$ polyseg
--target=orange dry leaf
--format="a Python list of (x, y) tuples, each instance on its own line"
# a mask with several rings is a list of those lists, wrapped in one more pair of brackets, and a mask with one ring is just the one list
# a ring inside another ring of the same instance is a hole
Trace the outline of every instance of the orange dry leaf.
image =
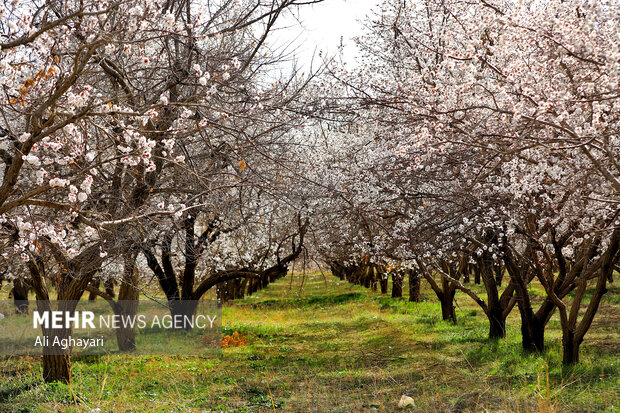
[(246, 342), (245, 334), (240, 335), (236, 330), (231, 336), (224, 336), (222, 339), (222, 347), (226, 348), (231, 347), (245, 346)]

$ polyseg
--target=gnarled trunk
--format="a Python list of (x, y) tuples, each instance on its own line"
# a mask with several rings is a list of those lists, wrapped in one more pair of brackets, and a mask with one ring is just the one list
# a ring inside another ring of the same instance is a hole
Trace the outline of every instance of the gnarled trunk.
[(490, 327), (489, 328), (489, 339), (497, 339), (506, 337), (506, 324), (502, 309), (499, 305), (487, 308), (489, 312), (488, 317)]
[(563, 365), (571, 365), (579, 363), (579, 349), (581, 342), (575, 336), (575, 330), (567, 330), (563, 335), (562, 341), (563, 349)]
[[(114, 306), (115, 314), (125, 319), (135, 320), (137, 314), (138, 306), (139, 293), (137, 289), (138, 275), (135, 263), (137, 255), (137, 251), (128, 251), (124, 258), (124, 264), (123, 275), (119, 292), (117, 305)], [(117, 343), (120, 351), (131, 351), (136, 348), (135, 335), (135, 327), (133, 323), (122, 323), (116, 330)]]
[(115, 281), (113, 279), (109, 279), (104, 282), (105, 293), (111, 297), (113, 298), (115, 297), (115, 293), (114, 289), (115, 285)]
[[(120, 351), (125, 352), (131, 351), (136, 349), (135, 334), (135, 327), (131, 324), (121, 322), (118, 328), (115, 330), (118, 347)], [(136, 298), (136, 301), (128, 300), (119, 301), (115, 307), (115, 315), (119, 316), (121, 319), (126, 319), (128, 320), (135, 319), (138, 307), (138, 302)]]
[(65, 354), (44, 354), (43, 357), (43, 374), (42, 374), (44, 382), (49, 383), (56, 381), (69, 384), (71, 381), (71, 361), (69, 353)]
[[(42, 327), (43, 336), (47, 337), (47, 341), (43, 347), (43, 378), (46, 383), (54, 382), (71, 383), (71, 348), (68, 344), (68, 339), (72, 336), (72, 331), (71, 327), (53, 328)], [(70, 301), (58, 301), (58, 311), (62, 312), (60, 324), (64, 326), (64, 314), (69, 313), (74, 313), (78, 302), (74, 300)], [(53, 311), (49, 301), (37, 301), (37, 309), (40, 313)]]
[(402, 297), (402, 288), (403, 274), (400, 272), (396, 271), (392, 273), (392, 295), (391, 293), (392, 298), (398, 298)]
[(378, 281), (377, 277), (377, 273), (375, 270), (374, 266), (369, 266), (369, 272), (371, 280), (371, 290), (372, 292), (376, 292), (377, 290)]
[(408, 270), (409, 284), (409, 302), (420, 302), (421, 300), (420, 290), (421, 284), (421, 278), (418, 273), (414, 269)]
[(177, 325), (181, 324), (180, 330), (191, 330), (193, 326), (191, 321), (195, 315), (197, 309), (198, 301), (194, 300), (184, 300), (180, 301), (176, 301), (170, 302), (170, 310), (173, 320), (180, 320), (180, 322), (174, 321), (176, 326)]
[[(88, 297), (88, 301), (92, 302), (96, 301), (97, 296), (96, 292), (92, 291), (91, 290)], [(92, 287), (98, 290), (101, 284), (101, 280), (97, 280), (92, 283)]]
[(440, 298), (442, 314), (442, 319), (447, 321), (448, 320), (452, 321), (455, 326), (457, 324), (457, 320), (455, 311), (454, 300), (455, 290), (447, 293), (443, 293)]
[(513, 284), (509, 284), (500, 296), (498, 288), (501, 284), (501, 276), (498, 280), (498, 266), (493, 260), (489, 252), (486, 252), (478, 261), (478, 269), (482, 279), (487, 295), (487, 304), (486, 313), (489, 323), (489, 340), (506, 338), (506, 317), (511, 310), (514, 303), (512, 299), (514, 292), (514, 288)]
[(540, 321), (533, 313), (530, 315), (520, 309), (521, 317), (522, 347), (525, 351), (534, 352), (540, 352), (544, 351), (544, 341), (545, 323)]
[[(74, 313), (80, 298), (100, 267), (102, 261), (99, 245), (93, 245), (85, 250), (76, 257), (64, 262), (64, 271), (57, 276), (61, 280), (57, 287), (58, 309), (64, 313)], [(43, 328), (43, 335), (49, 337), (49, 344), (43, 347), (43, 377), (46, 382), (59, 381), (67, 383), (71, 382), (71, 362), (70, 358), (71, 352), (70, 348), (63, 349), (54, 338), (58, 336), (58, 340), (67, 339), (71, 334), (71, 328), (56, 330)], [(43, 280), (44, 270), (44, 265), (41, 258), (37, 257), (33, 260), (29, 260), (27, 264), (31, 274), (33, 286), (37, 297), (37, 308), (39, 312), (51, 311), (51, 307), (48, 290)]]
[(379, 273), (379, 282), (381, 294), (387, 294), (388, 284), (388, 279), (387, 274), (383, 273)]
[[(48, 339), (46, 343), (43, 347), (43, 378), (44, 382), (49, 383), (57, 381), (64, 383), (71, 383), (71, 347), (63, 348), (63, 340), (68, 339), (71, 335), (71, 328), (50, 329), (42, 328), (43, 335)], [(58, 310), (65, 311), (72, 311), (74, 310), (59, 308), (67, 302), (59, 302), (60, 305)], [(47, 310), (50, 311), (49, 306)]]
[(495, 274), (495, 281), (498, 287), (502, 285), (502, 283), (504, 275), (504, 269), (500, 262), (497, 264), (493, 266)]
[(16, 278), (13, 282), (13, 290), (12, 290), (15, 309), (16, 314), (24, 314), (28, 313), (29, 305), (28, 297), (28, 293), (29, 289), (27, 283), (21, 278)]

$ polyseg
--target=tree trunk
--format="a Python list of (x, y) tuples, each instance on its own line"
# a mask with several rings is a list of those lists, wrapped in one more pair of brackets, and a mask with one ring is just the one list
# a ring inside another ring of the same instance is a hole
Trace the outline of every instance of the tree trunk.
[(16, 278), (13, 282), (13, 295), (15, 310), (16, 314), (23, 314), (28, 313), (29, 306), (28, 295), (28, 286), (25, 281), (21, 278)]
[(451, 320), (455, 326), (457, 323), (454, 302), (455, 290), (452, 290), (445, 288), (443, 292), (439, 298), (441, 303), (442, 317), (443, 320)]
[(522, 325), (521, 329), (522, 335), (522, 346), (525, 351), (541, 353), (544, 351), (544, 341), (545, 325), (537, 320), (533, 320), (529, 323), (522, 321)]
[(330, 268), (333, 275), (337, 276), (340, 280), (344, 280), (345, 279), (345, 275), (344, 266), (336, 261), (332, 261), (331, 263), (330, 261)]
[(530, 281), (527, 271), (513, 259), (510, 249), (504, 249), (504, 266), (508, 273), (515, 288), (515, 293), (517, 297), (517, 304), (521, 319), (522, 347), (524, 351), (533, 352), (542, 352), (544, 349), (544, 331), (546, 323), (551, 315), (555, 306), (547, 299), (539, 311), (539, 314), (546, 313), (537, 317), (533, 311), (527, 287)]
[[(126, 319), (134, 320), (137, 314), (138, 306), (139, 293), (137, 289), (138, 276), (135, 264), (137, 252), (127, 252), (124, 259), (124, 264), (123, 275), (119, 292), (118, 301), (115, 307), (115, 314)], [(135, 325), (121, 322), (120, 326), (116, 330), (117, 343), (120, 351), (125, 352), (134, 350), (136, 348), (135, 337)]]
[[(489, 340), (505, 338), (506, 334), (506, 319), (504, 315), (504, 310), (509, 304), (511, 293), (505, 296), (503, 293), (500, 299), (498, 288), (498, 283), (497, 279), (494, 275), (494, 271), (497, 267), (489, 253), (487, 251), (478, 261), (477, 267), (487, 294), (487, 307), (486, 311), (489, 324)], [(512, 287), (508, 287), (507, 291), (512, 291)]]
[(357, 285), (361, 285), (362, 283), (361, 270), (359, 266), (355, 266), (352, 272), (352, 279), (354, 284)]
[[(91, 291), (89, 294), (88, 300), (89, 302), (93, 302), (96, 301), (97, 295), (97, 294)], [(97, 289), (99, 289), (101, 282), (102, 281), (98, 280), (94, 282), (93, 282), (92, 286)]]
[(267, 270), (268, 278), (270, 283), (274, 282), (281, 278), (285, 277), (288, 271), (288, 267), (282, 266), (276, 266)]
[[(47, 337), (48, 341), (43, 347), (43, 378), (46, 383), (57, 382), (67, 383), (71, 383), (71, 347), (63, 348), (63, 340), (68, 339), (72, 333), (72, 328), (42, 328), (43, 335)], [(58, 301), (58, 311), (63, 312), (60, 314), (73, 313), (77, 305), (77, 301)], [(38, 312), (47, 312), (51, 311), (50, 301), (45, 302), (37, 302)], [(64, 324), (64, 317), (62, 317), (61, 324)]]
[[(43, 333), (48, 339), (48, 343), (43, 348), (43, 378), (46, 383), (57, 382), (67, 383), (71, 383), (71, 361), (70, 354), (71, 350), (68, 346), (65, 350), (62, 345), (62, 340), (71, 336), (71, 328), (49, 329), (42, 329)], [(70, 309), (59, 309), (57, 310), (74, 311)]]
[(104, 282), (105, 293), (109, 295), (110, 297), (114, 298), (115, 296), (115, 290), (114, 292), (115, 283), (113, 279), (109, 279)]
[(236, 280), (232, 280), (234, 289), (233, 294), (233, 299), (240, 299), (244, 298), (245, 292), (245, 287), (246, 279), (234, 279)]
[(488, 308), (489, 313), (488, 318), (490, 324), (489, 335), (489, 339), (498, 339), (506, 337), (506, 324), (502, 309), (500, 306), (493, 306)]
[(379, 272), (379, 282), (381, 293), (382, 294), (387, 294), (388, 284), (388, 279), (386, 274), (381, 272), (380, 274)]
[(344, 269), (345, 273), (345, 280), (350, 283), (354, 283), (354, 275), (353, 277), (354, 271), (354, 267), (350, 266), (346, 266)]
[(55, 354), (43, 354), (43, 378), (44, 382), (49, 383), (56, 381), (69, 384), (71, 381), (71, 362), (69, 354), (63, 354), (59, 355)]
[(421, 300), (420, 290), (421, 284), (421, 278), (418, 273), (414, 269), (408, 270), (409, 282), (409, 302), (420, 302)]
[[(100, 267), (102, 262), (99, 245), (93, 245), (85, 250), (76, 257), (70, 260), (66, 264), (65, 270), (71, 277), (64, 274), (59, 274), (60, 283), (57, 288), (58, 310), (64, 313), (74, 313), (80, 298)], [(57, 332), (53, 330), (43, 329), (43, 335), (48, 337), (50, 343), (43, 347), (43, 377), (46, 382), (59, 381), (67, 383), (71, 381), (71, 348), (64, 349), (53, 342), (56, 335), (59, 339), (68, 338), (71, 334), (71, 329), (67, 328)], [(43, 273), (44, 269), (42, 260), (38, 259), (29, 261), (28, 266), (33, 277), (33, 284), (37, 298), (37, 308), (39, 312), (51, 310), (48, 291), (43, 280)]]
[(362, 283), (365, 288), (371, 288), (371, 281), (370, 272), (369, 266), (365, 265), (360, 268), (361, 277), (362, 276), (363, 278)]
[(182, 320), (179, 322), (175, 322), (175, 325), (181, 324), (181, 330), (192, 330), (192, 325), (191, 321), (197, 310), (198, 301), (194, 300), (182, 300), (178, 301), (170, 302), (170, 309), (173, 320)]
[(529, 304), (529, 298), (523, 302), (518, 300), (518, 307), (520, 312), (521, 318), (522, 346), (525, 351), (540, 353), (544, 351), (544, 338), (546, 325), (557, 307), (547, 298), (535, 314)]
[(232, 299), (235, 300), (239, 298), (240, 294), (240, 284), (238, 279), (236, 279), (230, 281), (232, 289)]
[(563, 365), (573, 365), (579, 363), (579, 349), (580, 343), (578, 343), (576, 339), (574, 330), (568, 330), (563, 333), (562, 343), (563, 345)]
[[(136, 349), (135, 336), (135, 327), (130, 324), (124, 323), (121, 321), (119, 327), (115, 330), (119, 351), (124, 352), (128, 352)], [(120, 301), (120, 299), (115, 308), (115, 315), (119, 316), (121, 320), (125, 319), (135, 319), (138, 307), (138, 300), (132, 301), (128, 300)]]
[(240, 280), (240, 296), (239, 298), (243, 299), (245, 296), (248, 286), (248, 280), (247, 278), (243, 278), (245, 279)]
[(535, 316), (529, 317), (524, 317), (522, 313), (521, 321), (522, 343), (522, 348), (526, 351), (540, 353), (544, 351), (544, 341), (545, 323), (538, 320)]
[(465, 268), (465, 270), (463, 272), (463, 283), (467, 284), (468, 283), (470, 282), (470, 277), (471, 265), (467, 265)]
[(398, 298), (402, 297), (402, 285), (403, 277), (402, 273), (398, 272), (393, 272), (392, 275), (392, 295), (391, 293), (392, 298)]
[[(223, 304), (227, 302), (226, 285), (225, 281), (220, 283), (216, 284), (216, 297), (218, 302)], [(258, 286), (255, 286), (256, 290), (258, 290)], [(172, 302), (171, 304), (171, 309), (172, 307)]]
[(375, 266), (372, 264), (370, 264), (366, 266), (366, 275), (369, 280), (370, 286), (372, 292), (376, 292), (377, 290), (377, 273), (375, 270)]
[(502, 283), (504, 275), (504, 269), (500, 262), (499, 264), (498, 264), (494, 266), (495, 274), (495, 280), (498, 287), (502, 285)]

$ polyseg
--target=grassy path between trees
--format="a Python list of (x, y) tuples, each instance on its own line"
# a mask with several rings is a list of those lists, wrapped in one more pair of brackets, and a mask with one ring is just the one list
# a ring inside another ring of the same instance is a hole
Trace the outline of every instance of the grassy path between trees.
[(469, 298), (457, 294), (458, 327), (442, 322), (439, 305), (429, 289), (424, 290), (425, 303), (408, 303), (406, 298), (395, 300), (320, 274), (311, 274), (302, 279), (302, 275), (288, 276), (253, 296), (225, 307), (223, 311), (224, 334), (241, 333), (248, 339), (245, 346), (224, 349), (223, 358), (106, 356), (73, 359), (73, 385), (41, 384), (39, 358), (0, 359), (0, 412), (274, 412), (394, 412), (401, 395), (406, 394), (415, 400), (416, 406), (406, 411), (433, 412), (500, 411), (545, 412), (620, 411), (620, 330), (620, 289), (614, 286), (604, 298), (602, 307), (582, 346), (581, 365), (562, 369), (559, 322), (556, 314), (547, 330), (548, 349), (544, 355), (529, 355), (521, 351), (517, 309), (510, 315), (508, 337), (503, 341), (488, 343), (486, 318)]

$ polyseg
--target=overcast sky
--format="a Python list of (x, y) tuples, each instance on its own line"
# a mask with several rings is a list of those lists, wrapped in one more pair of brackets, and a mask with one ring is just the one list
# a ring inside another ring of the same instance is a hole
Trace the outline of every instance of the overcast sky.
[(314, 5), (303, 6), (299, 8), (299, 16), (288, 14), (282, 17), (280, 29), (274, 37), (276, 44), (286, 44), (292, 41), (296, 56), (301, 66), (308, 68), (311, 62), (313, 53), (322, 50), (325, 56), (336, 54), (341, 37), (345, 46), (345, 58), (347, 62), (354, 63), (355, 51), (352, 38), (362, 33), (362, 27), (359, 21), (363, 19), (381, 0), (325, 0), (324, 2)]

